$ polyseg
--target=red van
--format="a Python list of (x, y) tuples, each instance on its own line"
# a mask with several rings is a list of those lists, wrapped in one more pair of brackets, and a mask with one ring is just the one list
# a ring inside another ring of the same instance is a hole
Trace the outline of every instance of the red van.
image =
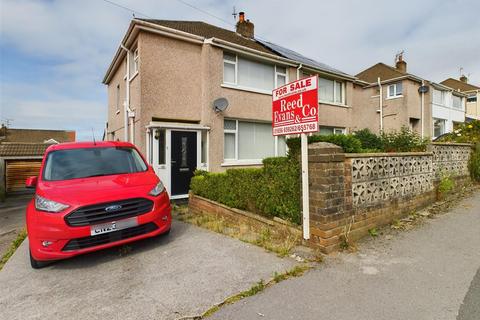
[(64, 259), (81, 254), (123, 244), (169, 232), (171, 227), (171, 209), (169, 197), (162, 183), (133, 144), (122, 142), (82, 142), (78, 143), (66, 143), (50, 146), (45, 153), (39, 176), (27, 178), (26, 186), (30, 188), (36, 188), (35, 196), (27, 206), (26, 215), (31, 267), (39, 268), (54, 260)]

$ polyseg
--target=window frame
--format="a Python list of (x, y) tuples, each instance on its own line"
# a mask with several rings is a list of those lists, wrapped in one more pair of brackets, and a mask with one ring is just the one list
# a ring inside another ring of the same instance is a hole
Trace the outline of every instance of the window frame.
[[(403, 85), (401, 81), (397, 82), (396, 82), (387, 86), (387, 99), (392, 99), (399, 98), (403, 97)], [(397, 87), (397, 85), (401, 85), (402, 89), (400, 94), (398, 94)], [(390, 95), (390, 88), (393, 87), (394, 89), (394, 94), (392, 95)]]
[(117, 84), (115, 91), (116, 90), (115, 96), (116, 94), (115, 98), (116, 108), (116, 114), (118, 115), (120, 112), (120, 84)]
[[(346, 102), (346, 96), (345, 92), (346, 86), (344, 81), (339, 81), (339, 80), (321, 77), (318, 75), (319, 80), (322, 79), (330, 81), (334, 82), (333, 83), (333, 101), (323, 100), (320, 99), (320, 94), (319, 97), (318, 102), (322, 104), (336, 105), (339, 106), (346, 106), (345, 100)], [(337, 84), (341, 84), (341, 102), (337, 102), (336, 100), (337, 96)], [(304, 75), (306, 75), (305, 72)]]
[[(438, 118), (433, 118), (432, 135), (435, 138), (440, 136), (446, 133), (447, 132), (446, 127), (447, 120), (446, 119)], [(437, 121), (441, 121), (442, 124), (443, 122), (443, 132), (438, 135), (435, 135), (435, 122)]]
[[(323, 128), (325, 128), (332, 129), (332, 133), (333, 135), (342, 134), (347, 134), (347, 128), (343, 127), (339, 127), (325, 126), (319, 126), (319, 131), (313, 134), (316, 134), (321, 135), (320, 133), (320, 129)], [(341, 133), (336, 133), (336, 131), (341, 131)]]
[[(463, 98), (459, 96), (457, 96), (453, 94), (452, 95), (452, 109), (459, 110), (463, 110)], [(455, 98), (459, 99), (459, 103), (460, 102), (458, 107), (456, 106), (455, 105), (454, 100), (455, 102)]]
[[(258, 164), (262, 164), (262, 159), (239, 159), (239, 155), (238, 151), (239, 147), (239, 122), (254, 123), (268, 124), (272, 124), (268, 122), (256, 121), (250, 121), (238, 119), (224, 118), (224, 121), (235, 121), (235, 129), (223, 129), (224, 142), (223, 145), (223, 162), (220, 166), (239, 165)], [(235, 158), (225, 158), (225, 134), (235, 134), (235, 140), (234, 138), (235, 143), (234, 150)], [(278, 157), (278, 136), (274, 136), (274, 157)], [(286, 146), (286, 151), (288, 151), (288, 146)]]
[[(288, 70), (288, 66), (281, 65), (273, 63), (266, 63), (262, 60), (250, 59), (228, 51), (223, 51), (223, 74), (221, 87), (223, 87), (241, 90), (259, 93), (262, 93), (271, 95), (273, 90), (278, 87), (277, 76), (285, 76), (285, 84), (289, 83)], [(262, 63), (274, 67), (274, 79), (273, 86), (272, 90), (267, 90), (265, 89), (252, 87), (238, 84), (238, 80), (239, 68), (238, 69), (239, 61), (239, 57), (244, 60)], [(234, 65), (234, 83), (225, 81), (225, 64)], [(225, 59), (225, 55), (235, 56), (235, 61)], [(285, 68), (285, 73), (277, 71), (277, 66), (280, 67)]]

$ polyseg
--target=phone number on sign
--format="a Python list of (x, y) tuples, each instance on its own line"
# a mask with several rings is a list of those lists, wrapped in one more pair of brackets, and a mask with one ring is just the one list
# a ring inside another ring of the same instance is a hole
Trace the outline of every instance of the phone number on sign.
[(278, 135), (295, 134), (305, 132), (305, 133), (310, 132), (314, 132), (318, 131), (318, 123), (316, 122), (311, 122), (309, 123), (297, 124), (273, 128), (273, 135)]

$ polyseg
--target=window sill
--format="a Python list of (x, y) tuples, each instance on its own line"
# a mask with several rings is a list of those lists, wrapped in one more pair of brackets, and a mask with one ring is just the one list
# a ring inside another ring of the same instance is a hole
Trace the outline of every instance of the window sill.
[(248, 166), (259, 165), (263, 165), (263, 164), (262, 160), (224, 160), (226, 161), (221, 164), (221, 167), (238, 166)]
[(346, 108), (350, 108), (350, 106), (344, 104), (331, 102), (321, 101), (319, 101), (319, 104), (329, 105), (332, 106)]
[(402, 95), (398, 95), (400, 96), (388, 97), (387, 96), (386, 100), (391, 100), (405, 97)]
[(229, 84), (224, 83), (220, 85), (222, 86), (220, 87), (226, 88), (233, 89), (250, 92), (263, 94), (272, 96), (272, 92), (270, 91), (259, 89), (245, 87)]

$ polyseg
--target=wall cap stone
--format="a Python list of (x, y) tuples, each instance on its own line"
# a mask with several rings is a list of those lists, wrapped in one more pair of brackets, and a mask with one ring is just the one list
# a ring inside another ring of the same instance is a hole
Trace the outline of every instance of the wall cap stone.
[(315, 152), (315, 154), (329, 154), (344, 153), (342, 148), (341, 147), (331, 143), (325, 142), (316, 142), (308, 145), (308, 149)]
[(394, 153), (346, 153), (345, 156), (347, 158), (358, 158), (377, 157), (388, 157), (409, 156), (431, 156), (434, 154), (431, 152), (396, 152)]
[(474, 144), (468, 143), (462, 143), (444, 142), (432, 142), (431, 145), (449, 146), (467, 146), (474, 147)]

